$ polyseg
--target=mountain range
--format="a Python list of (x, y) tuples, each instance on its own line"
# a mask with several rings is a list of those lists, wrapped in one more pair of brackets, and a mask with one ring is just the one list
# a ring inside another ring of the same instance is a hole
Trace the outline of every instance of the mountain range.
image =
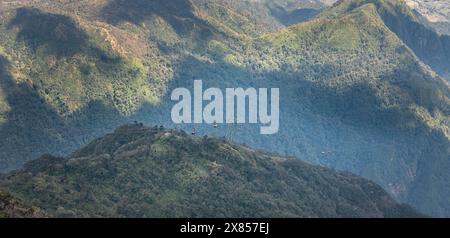
[[(339, 2), (279, 0), (275, 1), (199, 0), (135, 0), (23, 1), (0, 1), (0, 171), (11, 171), (44, 154), (64, 157), (91, 141), (125, 123), (141, 121), (149, 125), (155, 124), (218, 137), (225, 136), (230, 140), (284, 155), (292, 155), (307, 162), (354, 173), (378, 183), (399, 201), (410, 204), (422, 212), (434, 216), (450, 216), (450, 174), (450, 102), (449, 75), (450, 37), (430, 23), (430, 19), (401, 0), (343, 0)], [(257, 128), (251, 125), (221, 125), (218, 129), (209, 125), (189, 126), (172, 125), (170, 117), (171, 102), (168, 95), (174, 87), (192, 87), (193, 80), (202, 78), (206, 87), (279, 87), (281, 99), (280, 132), (273, 136), (260, 136)], [(78, 208), (72, 207), (78, 215)]]

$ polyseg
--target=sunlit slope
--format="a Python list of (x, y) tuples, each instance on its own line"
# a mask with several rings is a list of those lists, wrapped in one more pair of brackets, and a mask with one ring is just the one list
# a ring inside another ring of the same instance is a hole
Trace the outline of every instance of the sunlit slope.
[[(331, 18), (345, 14), (354, 9), (367, 4), (372, 4), (388, 28), (396, 34), (407, 46), (411, 48), (418, 57), (424, 62), (430, 66), (443, 77), (450, 81), (450, 60), (450, 36), (439, 34), (436, 30), (429, 26), (431, 23), (423, 16), (416, 11), (410, 8), (406, 2), (402, 0), (346, 0), (338, 2), (335, 6), (321, 15)], [(437, 5), (440, 3), (429, 3)]]
[[(83, 142), (103, 132), (106, 126), (111, 128), (135, 114), (145, 105), (159, 105), (161, 96), (167, 92), (168, 82), (173, 78), (177, 63), (193, 54), (198, 55), (204, 54), (211, 39), (233, 42), (248, 37), (243, 32), (248, 22), (230, 22), (225, 24), (213, 17), (189, 1), (168, 2), (164, 1), (137, 1), (130, 3), (119, 1), (69, 1), (35, 2), (24, 1), (20, 2), (4, 2), (0, 19), (0, 116), (0, 133), (5, 140), (0, 141), (0, 170), (18, 167), (23, 161), (47, 152), (64, 153), (76, 148)], [(131, 20), (127, 13), (133, 13)], [(244, 26), (236, 30), (237, 26)]]

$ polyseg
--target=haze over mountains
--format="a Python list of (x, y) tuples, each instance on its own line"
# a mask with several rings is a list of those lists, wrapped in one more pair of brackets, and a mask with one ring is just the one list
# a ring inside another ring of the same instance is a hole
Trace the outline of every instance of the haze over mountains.
[[(256, 127), (241, 125), (216, 128), (206, 125), (196, 127), (199, 134), (227, 136), (232, 140), (267, 150), (296, 156), (303, 160), (364, 176), (380, 184), (400, 201), (411, 204), (423, 212), (437, 216), (450, 216), (450, 159), (450, 92), (448, 84), (450, 45), (449, 37), (438, 33), (404, 2), (399, 0), (343, 0), (328, 8), (322, 1), (264, 1), (144, 0), (40, 1), (0, 1), (0, 169), (4, 171), (18, 168), (25, 162), (46, 153), (57, 155), (67, 154), (124, 123), (136, 120), (151, 124), (163, 124), (168, 127), (177, 127), (170, 123), (170, 101), (167, 96), (171, 89), (181, 86), (190, 88), (194, 79), (203, 78), (206, 87), (279, 87), (281, 99), (280, 134), (261, 138)], [(186, 131), (192, 130), (192, 126), (183, 126)]]

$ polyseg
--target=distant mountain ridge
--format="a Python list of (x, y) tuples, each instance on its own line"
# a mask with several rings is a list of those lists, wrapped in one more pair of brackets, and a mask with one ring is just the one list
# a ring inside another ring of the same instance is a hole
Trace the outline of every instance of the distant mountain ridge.
[(439, 33), (444, 34), (450, 35), (450, 2), (445, 0), (425, 1), (427, 0), (405, 0), (409, 6), (417, 11), (426, 18)]
[(96, 140), (65, 159), (46, 156), (34, 161), (28, 162), (23, 169), (10, 174), (0, 181), (0, 188), (4, 188), (28, 202), (45, 209), (50, 215), (58, 217), (251, 217), (423, 217), (407, 205), (399, 205), (379, 186), (364, 179), (348, 174), (338, 173), (328, 169), (309, 165), (292, 158), (286, 158), (257, 151), (218, 139), (194, 137), (182, 132), (164, 130), (156, 127), (151, 129), (136, 125), (125, 125), (114, 132)]

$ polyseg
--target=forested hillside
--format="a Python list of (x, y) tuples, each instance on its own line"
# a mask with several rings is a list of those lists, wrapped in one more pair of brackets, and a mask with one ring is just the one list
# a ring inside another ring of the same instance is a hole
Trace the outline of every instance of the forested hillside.
[[(225, 135), (231, 140), (287, 155), (294, 155), (303, 160), (364, 176), (380, 184), (396, 198), (435, 216), (448, 216), (450, 212), (450, 174), (450, 128), (450, 92), (448, 83), (438, 75), (446, 76), (448, 60), (447, 39), (421, 24), (402, 1), (344, 0), (319, 13), (324, 4), (304, 5), (305, 0), (293, 5), (288, 0), (269, 3), (255, 1), (246, 5), (240, 1), (161, 0), (29, 1), (0, 1), (0, 170), (5, 171), (18, 168), (27, 161), (47, 153), (63, 156), (124, 123), (137, 120), (146, 124), (193, 130), (193, 125), (172, 125), (169, 111), (173, 104), (166, 95), (177, 86), (191, 87), (194, 79), (203, 79), (206, 87), (279, 87), (281, 100), (280, 133), (272, 136), (261, 136), (257, 127), (242, 125), (213, 127), (206, 125), (196, 127), (197, 134)], [(314, 15), (300, 14), (296, 24), (285, 22), (282, 17), (303, 9), (315, 9)], [(265, 11), (253, 12), (255, 4)]]
[(24, 204), (24, 203), (10, 195), (10, 194), (3, 192), (0, 191), (0, 218), (42, 218), (46, 217), (46, 214), (39, 209), (38, 208), (29, 206)]
[(374, 4), (376, 10), (388, 28), (396, 34), (407, 46), (411, 48), (420, 59), (443, 77), (450, 81), (450, 64), (448, 59), (450, 58), (450, 35), (442, 35), (435, 31), (429, 26), (430, 22), (413, 10), (402, 0), (353, 0), (351, 1), (344, 1), (328, 11), (324, 15), (331, 17), (349, 11), (367, 4)]
[(182, 132), (165, 130), (160, 128), (147, 128), (137, 125), (127, 125), (121, 127), (114, 132), (96, 140), (67, 158), (58, 158), (47, 156), (27, 163), (23, 169), (10, 174), (0, 182), (1, 187), (30, 203), (39, 206), (54, 217), (239, 217), (418, 217), (423, 216), (407, 205), (399, 205), (379, 186), (366, 180), (349, 174), (339, 173), (320, 167), (312, 166), (293, 158), (287, 158), (257, 151), (221, 140), (207, 137), (194, 137)]

